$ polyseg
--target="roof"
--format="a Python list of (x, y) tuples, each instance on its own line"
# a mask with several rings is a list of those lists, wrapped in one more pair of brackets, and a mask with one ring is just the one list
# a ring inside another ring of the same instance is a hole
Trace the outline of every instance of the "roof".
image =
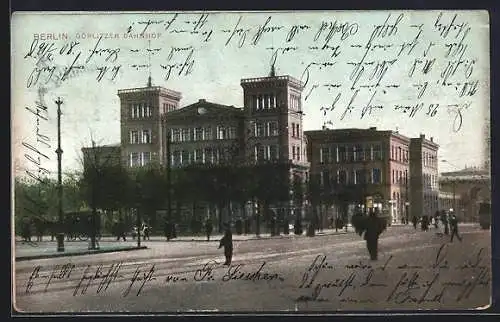
[(295, 86), (299, 88), (303, 88), (304, 87), (304, 83), (297, 79), (288, 75), (284, 75), (282, 76), (271, 76), (265, 77), (249, 78), (245, 78), (240, 80), (240, 85), (242, 86), (251, 84), (260, 83), (279, 81), (286, 81)]
[(201, 99), (197, 102), (184, 107), (167, 112), (165, 115), (168, 118), (178, 115), (181, 116), (199, 116), (203, 115), (207, 113), (219, 112), (240, 113), (243, 115), (243, 109), (238, 107), (225, 105), (211, 102), (205, 100), (205, 99)]
[(489, 170), (478, 168), (466, 168), (461, 170), (449, 172), (443, 172), (442, 171), (440, 180), (444, 181), (457, 179), (476, 180), (486, 179), (490, 180), (490, 175), (488, 171)]
[(303, 132), (308, 136), (317, 137), (326, 137), (330, 135), (334, 136), (339, 135), (358, 135), (363, 136), (371, 133), (375, 133), (378, 135), (396, 136), (402, 139), (409, 140), (409, 138), (395, 131), (389, 130), (379, 130), (375, 127), (371, 127), (366, 129), (358, 128), (348, 128), (328, 129), (307, 131)]

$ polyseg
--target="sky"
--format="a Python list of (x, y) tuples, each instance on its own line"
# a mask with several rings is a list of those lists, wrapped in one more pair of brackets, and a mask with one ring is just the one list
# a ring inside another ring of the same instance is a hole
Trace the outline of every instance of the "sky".
[[(146, 86), (149, 73), (155, 86), (162, 86), (182, 93), (181, 106), (187, 106), (201, 99), (227, 105), (243, 106), (243, 91), (240, 85), (241, 78), (267, 77), (273, 61), (278, 75), (289, 75), (305, 83), (301, 102), (305, 113), (303, 130), (321, 129), (323, 125), (333, 128), (362, 128), (375, 127), (385, 130), (396, 130), (410, 138), (425, 134), (439, 144), (440, 171), (452, 171), (468, 166), (480, 166), (484, 161), (485, 123), (489, 121), (490, 98), (489, 63), (489, 20), (487, 11), (296, 11), (292, 12), (200, 12), (183, 13), (167, 12), (106, 13), (14, 13), (11, 24), (12, 90), (11, 122), (13, 171), (17, 174), (45, 169), (52, 175), (57, 172), (57, 98), (62, 99), (61, 140), (63, 173), (69, 173), (81, 168), (81, 147), (90, 146), (92, 139), (99, 144), (111, 144), (120, 142), (120, 123), (118, 90)], [(37, 106), (46, 106), (37, 112)]]

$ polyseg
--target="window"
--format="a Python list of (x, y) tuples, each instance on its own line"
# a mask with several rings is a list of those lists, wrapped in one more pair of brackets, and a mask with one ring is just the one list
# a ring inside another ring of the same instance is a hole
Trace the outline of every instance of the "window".
[(297, 160), (300, 161), (301, 160), (300, 153), (300, 149), (301, 151), (300, 147), (297, 147)]
[(251, 106), (253, 110), (254, 108), (254, 110), (258, 108), (258, 99), (256, 95), (252, 95), (252, 104)]
[(191, 137), (190, 139), (190, 132), (191, 132), (189, 128), (183, 128), (181, 132), (181, 141), (183, 142), (190, 141)]
[(204, 163), (212, 163), (213, 161), (213, 153), (211, 148), (205, 148), (204, 151)]
[(363, 153), (362, 146), (360, 145), (354, 145), (353, 147), (353, 151), (354, 161), (362, 161), (363, 159)]
[(343, 162), (347, 161), (346, 147), (344, 146), (340, 146), (338, 147), (339, 153), (339, 157), (341, 162)]
[(131, 167), (135, 167), (140, 166), (140, 164), (139, 153), (135, 152), (134, 152), (130, 154), (129, 158), (129, 166)]
[(196, 149), (195, 151), (194, 149), (194, 154), (193, 159), (195, 163), (203, 163), (203, 150), (201, 149)]
[(396, 179), (395, 170), (392, 170), (392, 183), (395, 184), (396, 183)]
[(363, 147), (364, 149), (364, 160), (368, 161), (371, 160), (372, 160), (372, 151), (371, 146), (367, 145), (369, 146), (365, 146)]
[(228, 139), (227, 138), (227, 130), (226, 128), (222, 126), (218, 126), (217, 129), (217, 139), (222, 140)]
[(257, 161), (261, 161), (265, 159), (265, 147), (261, 145), (256, 145), (255, 148), (255, 160)]
[(320, 149), (320, 163), (329, 163), (330, 159), (330, 149), (328, 147), (324, 147)]
[(180, 140), (180, 129), (172, 129), (171, 132), (171, 138), (172, 142), (179, 142)]
[(377, 145), (372, 146), (373, 152), (373, 159), (378, 161), (382, 160), (382, 151), (381, 146), (377, 144)]
[(203, 128), (199, 127), (197, 128), (195, 128), (194, 133), (194, 139), (195, 141), (199, 141), (203, 140)]
[(278, 134), (278, 125), (276, 121), (273, 121), (268, 123), (268, 135), (271, 136), (277, 136)]
[(272, 160), (277, 160), (278, 158), (278, 147), (276, 145), (273, 145), (269, 146), (269, 159)]
[(181, 164), (185, 165), (189, 164), (190, 158), (189, 151), (185, 151), (185, 150), (181, 152)]
[(265, 135), (264, 130), (264, 124), (260, 122), (256, 122), (255, 125), (255, 136), (259, 137), (263, 137)]
[(339, 161), (338, 147), (334, 145), (334, 146), (331, 147), (331, 160), (338, 163)]
[(144, 166), (150, 163), (151, 161), (151, 152), (143, 152), (142, 155), (142, 165)]
[(258, 96), (257, 105), (257, 109), (262, 109), (263, 107), (263, 100), (262, 95), (260, 95)]
[(364, 182), (364, 170), (360, 169), (356, 169), (354, 175), (354, 184), (363, 184)]
[(381, 170), (377, 168), (374, 168), (372, 171), (372, 183), (376, 184), (380, 184), (381, 182)]
[(339, 170), (338, 175), (338, 182), (341, 184), (346, 184), (347, 182), (347, 172), (344, 170)]
[(264, 97), (264, 108), (267, 109), (269, 108), (269, 95), (265, 94)]
[(230, 128), (229, 126), (228, 138), (231, 139), (235, 139), (237, 138), (236, 127), (232, 126)]
[(130, 144), (138, 144), (139, 142), (139, 132), (137, 130), (133, 130), (131, 131), (130, 132)]
[(400, 147), (398, 147), (398, 161), (402, 162), (402, 148)]
[(181, 164), (181, 152), (179, 151), (175, 151), (172, 153), (171, 160), (171, 165), (174, 167), (180, 166)]
[(355, 150), (354, 146), (348, 146), (348, 161), (354, 161), (354, 150)]
[(321, 178), (320, 176), (321, 184), (324, 187), (329, 187), (331, 182), (330, 181), (330, 174), (328, 170), (325, 170), (321, 172)]
[(203, 140), (212, 140), (213, 138), (212, 129), (209, 127), (203, 129)]
[(292, 127), (292, 137), (295, 137), (295, 123), (291, 123)]
[(142, 133), (142, 143), (146, 144), (150, 144), (151, 142), (151, 130), (147, 129), (149, 130), (143, 130)]
[(296, 156), (296, 153), (295, 146), (292, 145), (292, 160), (295, 160)]

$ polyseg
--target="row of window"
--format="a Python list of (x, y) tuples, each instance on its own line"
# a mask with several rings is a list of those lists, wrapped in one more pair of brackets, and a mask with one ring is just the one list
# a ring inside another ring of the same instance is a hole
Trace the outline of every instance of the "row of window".
[(427, 174), (423, 174), (423, 182), (424, 186), (433, 190), (438, 189), (438, 176), (436, 175)]
[(270, 94), (266, 94), (252, 95), (252, 108), (255, 109), (260, 110), (265, 109), (276, 108), (277, 106), (276, 95), (273, 93), (268, 93)]
[[(382, 184), (382, 179), (381, 170), (378, 168), (373, 168), (369, 169), (355, 169), (350, 171), (348, 170), (337, 170), (336, 176), (333, 180), (338, 184), (354, 184), (354, 185), (367, 183), (374, 184)], [(320, 181), (321, 185), (330, 184), (332, 179), (330, 176), (330, 172), (326, 170), (320, 173)]]
[(206, 148), (202, 149), (197, 149), (189, 151), (187, 150), (177, 150), (173, 151), (171, 157), (170, 156), (172, 166), (176, 167), (188, 165), (194, 163), (206, 163), (217, 164), (221, 162), (226, 160), (230, 160), (232, 156), (230, 152), (222, 148)]
[[(171, 142), (177, 142), (200, 141), (213, 140), (213, 128), (209, 127), (202, 128), (201, 126), (196, 128), (179, 128), (171, 129)], [(215, 130), (217, 140), (236, 139), (237, 135), (236, 127), (230, 126), (217, 126), (216, 131)]]
[(130, 130), (129, 133), (129, 143), (132, 144), (150, 144), (151, 142), (151, 130), (149, 129), (144, 129), (142, 130)]
[(430, 153), (426, 152), (422, 152), (422, 157), (423, 165), (427, 167), (436, 168), (438, 167), (437, 155), (435, 154)]
[(302, 149), (298, 146), (292, 145), (292, 160), (295, 160), (300, 161), (301, 159), (301, 154), (300, 156), (301, 150)]
[(272, 160), (276, 160), (279, 158), (278, 151), (278, 146), (276, 145), (256, 145), (254, 148), (254, 157), (255, 161)]
[(394, 160), (405, 163), (409, 163), (409, 153), (408, 149), (404, 149), (400, 146), (397, 147), (397, 146), (392, 145), (391, 148), (391, 160)]
[(174, 104), (164, 103), (162, 105), (163, 114), (164, 114), (171, 111), (175, 109), (175, 105)]
[(407, 170), (403, 171), (399, 170), (394, 170), (393, 168), (392, 173), (392, 183), (395, 184), (403, 184), (407, 185), (409, 181), (408, 175), (408, 171)]
[(129, 114), (130, 118), (134, 119), (143, 118), (148, 118), (152, 116), (152, 104), (148, 102), (146, 103), (140, 103), (130, 104), (129, 107)]
[(296, 110), (300, 110), (300, 96), (291, 94), (290, 97), (290, 109)]
[(151, 159), (151, 152), (133, 152), (129, 154), (129, 166), (131, 167), (135, 167), (144, 166), (150, 163)]
[(278, 136), (278, 123), (275, 121), (271, 121), (269, 122), (253, 122), (253, 128), (254, 136), (257, 137), (274, 136)]
[(377, 144), (373, 145), (369, 145), (365, 146), (361, 145), (342, 145), (336, 146), (324, 147), (320, 149), (320, 163), (324, 164), (329, 163), (350, 162), (357, 161), (382, 160), (382, 150), (381, 145)]
[(293, 122), (291, 123), (292, 127), (292, 137), (296, 138), (300, 138), (301, 136), (299, 124), (293, 123)]

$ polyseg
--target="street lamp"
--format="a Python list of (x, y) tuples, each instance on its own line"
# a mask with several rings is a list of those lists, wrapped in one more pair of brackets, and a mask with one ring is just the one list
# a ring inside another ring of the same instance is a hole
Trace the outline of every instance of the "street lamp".
[(55, 103), (57, 106), (57, 129), (58, 133), (57, 135), (58, 143), (58, 147), (56, 151), (58, 164), (58, 211), (59, 231), (57, 237), (57, 252), (64, 252), (65, 250), (64, 244), (63, 219), (63, 210), (62, 197), (63, 193), (62, 180), (62, 155), (63, 151), (61, 148), (61, 106), (63, 102), (59, 96)]

